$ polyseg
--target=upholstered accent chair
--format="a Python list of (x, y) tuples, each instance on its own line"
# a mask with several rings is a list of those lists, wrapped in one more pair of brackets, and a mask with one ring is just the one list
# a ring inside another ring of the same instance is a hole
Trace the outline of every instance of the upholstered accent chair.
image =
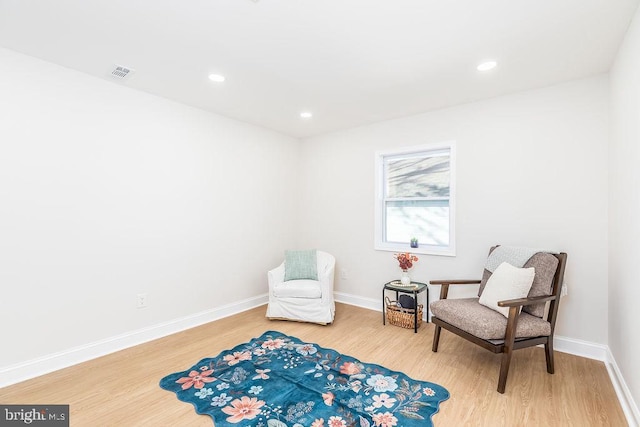
[[(430, 285), (441, 285), (440, 300), (431, 303), (432, 321), (435, 325), (432, 348), (432, 352), (437, 352), (442, 328), (495, 353), (502, 353), (502, 358), (497, 391), (504, 394), (513, 350), (543, 344), (545, 349), (547, 373), (554, 374), (553, 336), (560, 300), (560, 295), (567, 258), (567, 253), (558, 253), (536, 252), (520, 269), (509, 265), (501, 265), (492, 272), (485, 268), (482, 280), (432, 280)], [(503, 275), (504, 268), (517, 274), (529, 275), (530, 288), (525, 289), (522, 297), (509, 297), (487, 302), (488, 295), (483, 296), (483, 292), (489, 292), (487, 284), (491, 284), (492, 292), (500, 295), (505, 288), (510, 286), (510, 273)], [(478, 298), (447, 299), (449, 286), (464, 284), (480, 284)], [(490, 256), (497, 246), (490, 249)]]
[[(269, 300), (266, 314), (266, 318), (273, 319), (290, 320), (323, 324), (329, 324), (333, 322), (335, 313), (335, 305), (333, 292), (334, 286), (335, 259), (331, 254), (321, 251), (286, 251), (285, 256), (285, 261), (275, 268), (268, 272)], [(308, 257), (311, 252), (315, 254), (313, 259)], [(311, 261), (313, 266), (308, 265)]]

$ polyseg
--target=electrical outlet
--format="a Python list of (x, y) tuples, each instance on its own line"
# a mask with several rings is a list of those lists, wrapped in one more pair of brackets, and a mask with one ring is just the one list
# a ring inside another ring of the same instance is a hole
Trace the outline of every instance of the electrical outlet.
[(341, 269), (340, 272), (340, 278), (343, 280), (347, 280), (348, 278), (348, 273), (346, 269)]
[(561, 289), (561, 297), (564, 297), (568, 295), (568, 287), (567, 283), (563, 283)]
[(146, 304), (148, 303), (147, 298), (147, 294), (145, 293), (141, 293), (136, 295), (136, 308), (141, 309), (141, 308), (145, 308), (149, 305)]

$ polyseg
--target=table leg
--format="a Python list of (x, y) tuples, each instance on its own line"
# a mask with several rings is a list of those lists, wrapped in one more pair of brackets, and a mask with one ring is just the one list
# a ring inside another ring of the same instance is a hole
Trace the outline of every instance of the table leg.
[(425, 316), (426, 314), (426, 320), (428, 324), (429, 322), (429, 289), (427, 285), (426, 292), (426, 311)]
[(414, 312), (414, 333), (417, 333), (418, 325), (418, 302), (417, 297), (418, 299), (418, 292), (417, 294), (414, 290), (413, 294), (414, 300), (414, 307), (415, 305)]
[(382, 306), (383, 310), (382, 311), (383, 321), (383, 325), (386, 325), (386, 309), (385, 294), (385, 290), (383, 286), (382, 295)]

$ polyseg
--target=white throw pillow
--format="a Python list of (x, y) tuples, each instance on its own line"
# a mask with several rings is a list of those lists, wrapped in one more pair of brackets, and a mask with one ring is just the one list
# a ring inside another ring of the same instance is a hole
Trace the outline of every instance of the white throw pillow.
[(480, 298), (479, 303), (500, 313), (506, 317), (509, 315), (509, 307), (500, 307), (497, 305), (498, 301), (515, 299), (527, 297), (533, 283), (535, 272), (535, 268), (517, 268), (506, 262), (502, 262), (495, 270), (488, 280)]

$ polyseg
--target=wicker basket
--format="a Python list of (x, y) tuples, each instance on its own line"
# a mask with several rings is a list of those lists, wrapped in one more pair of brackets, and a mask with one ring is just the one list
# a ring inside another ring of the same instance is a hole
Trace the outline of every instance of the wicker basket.
[[(402, 308), (397, 301), (392, 301), (387, 297), (385, 297), (386, 301), (386, 318), (390, 324), (409, 329), (414, 329), (415, 315), (415, 309)], [(418, 321), (417, 328), (421, 326), (423, 314), (423, 304), (418, 304)]]

